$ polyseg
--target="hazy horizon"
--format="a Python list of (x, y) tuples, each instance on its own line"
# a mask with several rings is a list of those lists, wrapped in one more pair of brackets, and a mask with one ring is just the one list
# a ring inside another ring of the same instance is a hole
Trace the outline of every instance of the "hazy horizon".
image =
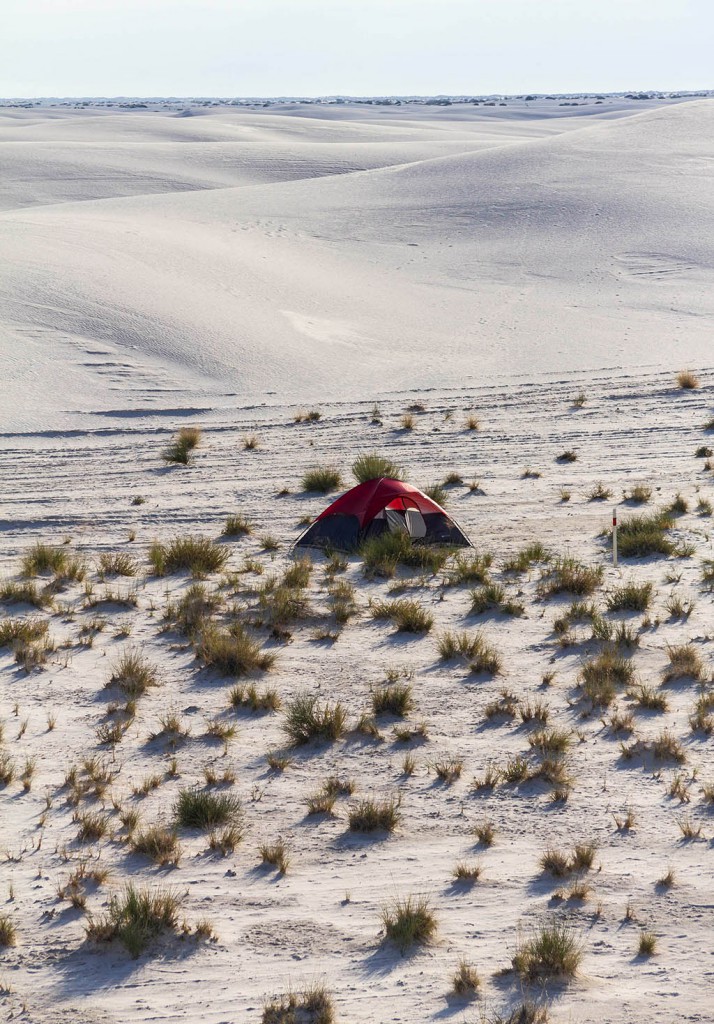
[(482, 0), (444, 0), (438, 9), (428, 0), (331, 0), (160, 0), (6, 0), (3, 38), (0, 44), (0, 96), (7, 98), (217, 97), (248, 98), (349, 96), (516, 95), (526, 93), (626, 92), (632, 90), (694, 91), (711, 87), (711, 51), (714, 40), (714, 8), (704, 0), (613, 0), (551, 0), (538, 6), (527, 0), (504, 0), (497, 6)]

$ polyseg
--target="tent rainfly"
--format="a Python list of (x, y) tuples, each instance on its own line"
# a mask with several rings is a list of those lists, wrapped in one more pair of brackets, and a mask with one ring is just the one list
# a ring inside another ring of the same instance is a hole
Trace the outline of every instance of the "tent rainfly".
[(293, 547), (331, 548), (344, 551), (355, 550), (363, 541), (389, 531), (406, 533), (413, 541), (427, 545), (438, 544), (461, 546), (472, 546), (465, 534), (443, 508), (416, 488), (398, 480), (383, 478), (367, 481), (354, 487), (336, 500), (305, 530)]

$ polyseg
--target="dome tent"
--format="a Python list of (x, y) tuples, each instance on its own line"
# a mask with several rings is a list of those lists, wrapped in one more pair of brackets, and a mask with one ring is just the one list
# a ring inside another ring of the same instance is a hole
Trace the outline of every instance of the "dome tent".
[(418, 543), (471, 546), (470, 542), (456, 522), (447, 515), (443, 508), (415, 487), (395, 479), (379, 478), (359, 484), (334, 501), (303, 533), (293, 547), (315, 547), (349, 551), (357, 549), (363, 541), (389, 531), (402, 531)]

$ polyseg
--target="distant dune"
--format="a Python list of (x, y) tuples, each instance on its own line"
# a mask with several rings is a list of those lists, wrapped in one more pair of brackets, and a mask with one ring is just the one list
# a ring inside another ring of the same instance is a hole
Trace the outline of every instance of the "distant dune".
[[(336, 113), (221, 110), (195, 118), (155, 112), (5, 111), (0, 114), (0, 154), (4, 169), (0, 221), (2, 315), (0, 357), (11, 400), (11, 421), (26, 427), (44, 418), (115, 408), (114, 375), (142, 402), (164, 389), (195, 403), (198, 396), (279, 394), (287, 398), (377, 395), (387, 387), (439, 386), (494, 377), (616, 366), (700, 363), (710, 355), (714, 285), (714, 103), (700, 100), (652, 109), (579, 108), (580, 116), (522, 111), (363, 109)], [(109, 374), (95, 368), (98, 343)]]

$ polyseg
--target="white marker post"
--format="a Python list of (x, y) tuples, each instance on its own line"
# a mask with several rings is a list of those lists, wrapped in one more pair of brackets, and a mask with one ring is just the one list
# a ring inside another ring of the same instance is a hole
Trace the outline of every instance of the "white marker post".
[(613, 507), (612, 528), (613, 526), (612, 535), (612, 546), (613, 566), (617, 568), (618, 562), (618, 546), (617, 541), (618, 535), (617, 512), (617, 508)]

